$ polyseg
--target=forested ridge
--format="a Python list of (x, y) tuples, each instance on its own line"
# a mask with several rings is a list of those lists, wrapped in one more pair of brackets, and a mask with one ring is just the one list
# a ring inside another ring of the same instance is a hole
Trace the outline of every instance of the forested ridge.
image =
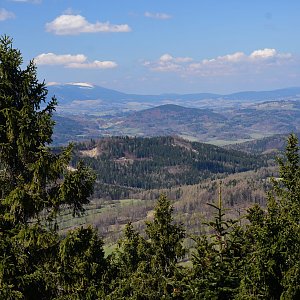
[(228, 150), (212, 145), (196, 142), (190, 142), (177, 137), (154, 137), (150, 138), (132, 137), (110, 137), (83, 143), (74, 144), (74, 154), (71, 163), (76, 164), (79, 160), (83, 161), (94, 170), (97, 175), (97, 180), (95, 188), (95, 196), (100, 197), (109, 197), (112, 199), (119, 199), (122, 197), (127, 197), (132, 189), (155, 189), (170, 188), (175, 186), (196, 184), (208, 178), (213, 179), (221, 175), (231, 174), (250, 170), (254, 170), (269, 165), (266, 157), (253, 155), (233, 150)]
[[(210, 205), (215, 215), (204, 224), (208, 229), (206, 234), (187, 236), (184, 224), (174, 222), (172, 205), (165, 195), (161, 195), (157, 200), (153, 215), (146, 221), (144, 233), (138, 233), (131, 223), (126, 225), (123, 236), (118, 242), (118, 247), (108, 256), (104, 255), (103, 240), (91, 226), (82, 227), (60, 234), (57, 219), (60, 209), (70, 208), (74, 216), (82, 214), (92, 194), (96, 175), (81, 161), (70, 167), (72, 149), (71, 145), (58, 153), (50, 149), (53, 124), (52, 117), (56, 102), (55, 97), (47, 103), (45, 83), (38, 83), (35, 64), (31, 61), (25, 69), (21, 68), (23, 62), (20, 51), (13, 48), (11, 39), (5, 36), (0, 38), (0, 189), (0, 299), (300, 299), (300, 156), (297, 136), (289, 135), (284, 158), (278, 159), (279, 177), (272, 180), (272, 186), (267, 197), (266, 207), (261, 207), (257, 204), (249, 208), (246, 215), (237, 219), (228, 219), (222, 194), (224, 187), (220, 181), (218, 197)], [(185, 249), (183, 238), (190, 238), (194, 243), (192, 249)]]

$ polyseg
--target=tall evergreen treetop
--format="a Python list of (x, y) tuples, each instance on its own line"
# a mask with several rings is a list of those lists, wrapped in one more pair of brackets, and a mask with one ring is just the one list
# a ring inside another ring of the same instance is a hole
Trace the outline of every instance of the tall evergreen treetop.
[(273, 179), (273, 187), (268, 197), (266, 211), (255, 207), (249, 210), (249, 218), (250, 224), (247, 230), (252, 242), (250, 246), (250, 250), (244, 264), (244, 277), (241, 283), (240, 290), (239, 299), (300, 299), (300, 265), (299, 261), (300, 253), (300, 159), (298, 141), (296, 136), (293, 134), (288, 137), (284, 159), (278, 159), (279, 165), (279, 179)]
[[(54, 123), (51, 118), (56, 104), (56, 99), (52, 98), (47, 104), (46, 102), (47, 90), (44, 83), (39, 83), (37, 79), (37, 70), (32, 60), (24, 70), (20, 69), (23, 61), (20, 51), (12, 47), (12, 40), (5, 36), (0, 38), (0, 132), (1, 162), (4, 163), (10, 178), (16, 182), (18, 175), (24, 175), (27, 165), (35, 161), (41, 148), (50, 143)], [(42, 103), (44, 107), (41, 109)]]
[(185, 250), (182, 245), (182, 241), (185, 236), (185, 232), (182, 225), (173, 224), (173, 215), (172, 217), (173, 208), (170, 202), (164, 194), (162, 194), (157, 201), (157, 203), (154, 209), (154, 220), (146, 222), (146, 231), (147, 235), (150, 239), (150, 248), (153, 250), (152, 263), (153, 268), (165, 276), (173, 275), (176, 264), (185, 254)]
[(33, 217), (38, 218), (40, 212), (48, 208), (49, 216), (58, 211), (60, 204), (70, 205), (76, 213), (82, 210), (82, 205), (87, 202), (87, 197), (91, 195), (94, 177), (83, 165), (79, 165), (75, 172), (68, 171), (67, 167), (70, 161), (71, 147), (66, 148), (61, 155), (54, 155), (47, 146), (51, 141), (54, 123), (52, 116), (55, 109), (56, 101), (54, 97), (47, 102), (47, 90), (44, 82), (40, 83), (37, 78), (37, 71), (34, 61), (30, 61), (27, 67), (22, 69), (23, 60), (20, 51), (13, 48), (12, 39), (4, 35), (0, 40), (0, 184), (0, 196), (1, 200), (0, 205), (1, 219), (15, 224), (20, 223), (24, 224)]
[[(37, 72), (34, 61), (30, 61), (27, 67), (23, 68), (23, 61), (20, 51), (13, 48), (12, 40), (4, 35), (0, 40), (0, 299), (52, 299), (56, 296), (64, 293), (64, 278), (58, 275), (65, 262), (65, 256), (61, 264), (59, 258), (59, 245), (64, 243), (58, 239), (55, 226), (45, 226), (45, 224), (52, 225), (57, 213), (62, 205), (72, 208), (75, 215), (83, 210), (83, 205), (88, 202), (88, 197), (92, 194), (95, 177), (83, 164), (79, 163), (74, 171), (68, 170), (72, 147), (68, 147), (59, 154), (54, 154), (49, 147), (54, 125), (52, 118), (56, 103), (56, 99), (47, 100), (47, 90), (44, 82), (40, 83), (37, 78)], [(89, 242), (94, 239), (94, 234), (81, 242), (89, 249)], [(101, 259), (102, 242), (97, 243)], [(77, 258), (68, 256), (69, 261)], [(88, 278), (85, 282), (92, 282)], [(91, 263), (96, 260), (92, 257)]]

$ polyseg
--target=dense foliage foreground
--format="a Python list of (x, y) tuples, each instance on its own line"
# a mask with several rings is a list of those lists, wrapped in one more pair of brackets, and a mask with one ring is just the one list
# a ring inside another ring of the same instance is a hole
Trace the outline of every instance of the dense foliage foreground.
[(173, 223), (171, 203), (163, 195), (158, 199), (153, 219), (145, 223), (145, 233), (141, 236), (130, 223), (126, 226), (123, 238), (119, 241), (117, 249), (108, 257), (104, 257), (103, 242), (92, 227), (80, 228), (69, 232), (64, 236), (59, 236), (56, 217), (62, 207), (72, 207), (74, 216), (83, 212), (83, 207), (92, 193), (95, 176), (80, 162), (74, 170), (68, 167), (70, 159), (71, 147), (66, 148), (61, 154), (53, 154), (49, 147), (53, 126), (52, 115), (56, 102), (54, 98), (46, 103), (47, 91), (44, 84), (37, 81), (35, 64), (31, 61), (25, 70), (21, 70), (22, 60), (20, 52), (12, 47), (12, 40), (3, 36), (0, 40), (0, 299), (300, 299), (300, 162), (298, 140), (293, 134), (288, 139), (285, 159), (278, 161), (280, 178), (273, 181), (273, 187), (268, 196), (267, 208), (256, 206), (249, 209), (243, 223), (238, 220), (227, 220), (219, 195), (219, 204), (213, 205), (215, 212), (214, 219), (206, 224), (212, 234), (192, 237), (196, 245), (191, 254), (191, 267), (177, 264), (187, 256), (182, 242), (185, 237), (184, 227)]

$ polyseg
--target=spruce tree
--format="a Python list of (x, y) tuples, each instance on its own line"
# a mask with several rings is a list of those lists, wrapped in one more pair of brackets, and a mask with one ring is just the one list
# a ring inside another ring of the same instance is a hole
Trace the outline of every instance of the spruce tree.
[(239, 299), (300, 299), (300, 264), (299, 262), (300, 252), (300, 159), (298, 141), (296, 135), (290, 135), (287, 142), (285, 158), (278, 160), (279, 164), (279, 178), (272, 180), (273, 186), (268, 197), (266, 212), (256, 206), (249, 211), (248, 219), (251, 222), (247, 229), (248, 236), (252, 240), (251, 247), (244, 266), (244, 272), (239, 295)]
[(13, 48), (12, 39), (3, 35), (0, 39), (0, 299), (50, 299), (55, 297), (59, 288), (55, 274), (54, 264), (58, 256), (60, 241), (56, 232), (55, 217), (63, 205), (72, 209), (74, 214), (80, 214), (93, 191), (94, 176), (84, 165), (80, 164), (72, 171), (68, 170), (72, 146), (68, 147), (59, 154), (54, 154), (49, 147), (54, 125), (52, 118), (56, 103), (55, 97), (48, 101), (46, 87), (44, 82), (40, 83), (37, 78), (37, 71), (34, 61), (30, 61), (26, 68), (22, 69), (23, 59), (19, 50)]
[(112, 265), (111, 270), (114, 270), (113, 279), (111, 285), (112, 290), (107, 299), (147, 299), (151, 300), (162, 299), (182, 299), (181, 295), (183, 291), (177, 288), (180, 286), (179, 280), (181, 275), (178, 269), (178, 261), (183, 258), (185, 251), (182, 244), (185, 234), (182, 226), (174, 223), (172, 214), (173, 210), (170, 202), (165, 195), (161, 195), (157, 201), (154, 211), (154, 219), (146, 222), (146, 238), (142, 237), (139, 233), (134, 230), (132, 225), (128, 224), (125, 229), (124, 236), (120, 241), (119, 248), (111, 257)]
[(182, 243), (185, 233), (183, 227), (180, 225), (174, 224), (172, 213), (174, 212), (170, 202), (165, 195), (161, 195), (157, 201), (154, 211), (154, 220), (146, 222), (146, 233), (149, 238), (150, 247), (153, 252), (151, 262), (153, 270), (163, 276), (170, 277), (174, 275), (174, 269), (179, 260), (184, 257), (185, 253)]
[(214, 210), (214, 220), (204, 223), (208, 228), (210, 235), (194, 236), (195, 244), (195, 249), (192, 254), (193, 272), (188, 286), (189, 288), (186, 293), (188, 298), (193, 299), (233, 299), (237, 292), (240, 281), (240, 270), (243, 261), (242, 259), (246, 251), (245, 247), (246, 243), (242, 229), (238, 224), (238, 220), (226, 219), (226, 212), (222, 203), (221, 186), (220, 182), (219, 191), (219, 198), (217, 204), (208, 203)]

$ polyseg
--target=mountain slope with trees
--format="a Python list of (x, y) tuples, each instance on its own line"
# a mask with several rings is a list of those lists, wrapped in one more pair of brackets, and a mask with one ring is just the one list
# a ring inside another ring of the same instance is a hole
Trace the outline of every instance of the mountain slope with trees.
[(110, 137), (79, 144), (75, 144), (74, 151), (73, 163), (77, 163), (81, 159), (97, 173), (96, 194), (97, 197), (104, 197), (106, 190), (112, 199), (120, 199), (119, 191), (124, 190), (122, 197), (126, 196), (126, 189), (154, 189), (169, 188), (174, 186), (195, 184), (205, 179), (212, 178), (217, 178), (217, 176), (257, 169), (267, 165), (267, 161), (262, 157), (256, 156), (233, 150), (226, 150), (216, 146), (195, 142), (190, 142), (177, 137), (156, 137), (150, 138)]

